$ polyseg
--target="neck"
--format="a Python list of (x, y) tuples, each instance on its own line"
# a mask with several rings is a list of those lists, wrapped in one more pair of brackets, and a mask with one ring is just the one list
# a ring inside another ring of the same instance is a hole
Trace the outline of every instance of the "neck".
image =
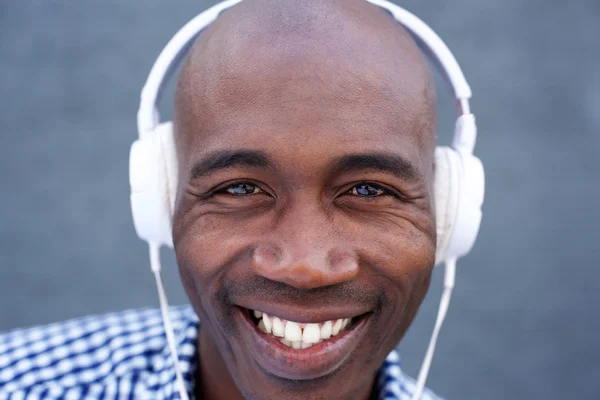
[(196, 399), (211, 400), (244, 400), (229, 372), (218, 350), (211, 339), (209, 338), (205, 329), (200, 328), (198, 339), (198, 346), (199, 368), (197, 374), (195, 393)]

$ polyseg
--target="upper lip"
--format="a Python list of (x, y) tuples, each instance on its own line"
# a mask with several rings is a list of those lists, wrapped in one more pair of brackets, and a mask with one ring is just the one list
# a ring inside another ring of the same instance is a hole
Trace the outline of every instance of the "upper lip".
[(371, 310), (363, 306), (344, 305), (337, 306), (334, 304), (326, 304), (319, 307), (300, 307), (297, 305), (284, 305), (280, 303), (259, 303), (250, 302), (243, 304), (239, 304), (238, 306), (246, 309), (260, 311), (279, 318), (300, 323), (316, 323), (333, 320), (348, 318), (354, 318), (370, 312)]

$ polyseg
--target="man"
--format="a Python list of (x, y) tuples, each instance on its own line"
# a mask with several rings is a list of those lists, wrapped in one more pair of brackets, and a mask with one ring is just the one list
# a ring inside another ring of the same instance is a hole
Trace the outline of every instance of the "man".
[[(181, 278), (192, 307), (176, 308), (171, 312), (185, 383), (196, 399), (348, 399), (409, 398), (415, 382), (400, 372), (395, 347), (409, 327), (427, 291), (435, 258), (436, 238), (432, 188), (436, 123), (433, 82), (426, 64), (410, 36), (386, 12), (362, 0), (327, 1), (247, 0), (224, 12), (197, 40), (179, 73), (174, 117), (180, 183), (173, 222), (173, 241)], [(145, 310), (83, 319), (41, 328), (15, 331), (0, 338), (0, 398), (176, 398), (175, 375), (157, 310)], [(438, 398), (427, 390), (422, 399)]]

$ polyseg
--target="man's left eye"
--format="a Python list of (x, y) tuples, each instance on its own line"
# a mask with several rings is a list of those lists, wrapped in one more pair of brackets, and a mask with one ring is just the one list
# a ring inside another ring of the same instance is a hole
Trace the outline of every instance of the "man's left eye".
[(370, 183), (361, 183), (352, 187), (347, 193), (358, 196), (365, 197), (375, 197), (384, 195), (388, 193), (388, 191), (382, 187), (378, 185)]
[(258, 186), (252, 183), (248, 182), (239, 182), (241, 183), (236, 183), (229, 186), (225, 188), (226, 192), (233, 195), (248, 195), (257, 194), (263, 192)]

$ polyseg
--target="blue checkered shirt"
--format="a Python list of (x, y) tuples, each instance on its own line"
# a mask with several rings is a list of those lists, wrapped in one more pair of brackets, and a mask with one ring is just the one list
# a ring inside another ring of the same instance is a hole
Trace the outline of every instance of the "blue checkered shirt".
[[(176, 383), (175, 371), (168, 349), (159, 310), (152, 309), (126, 311), (100, 316), (86, 317), (46, 326), (15, 330), (0, 336), (0, 400), (35, 399), (145, 399), (151, 400), (179, 399)], [(196, 315), (189, 305), (170, 308), (170, 313), (177, 343), (183, 376), (189, 394), (193, 392), (197, 356), (196, 341), (199, 323)], [(392, 351), (378, 373), (377, 398), (383, 400), (396, 399), (409, 400), (415, 384), (414, 380), (401, 372), (398, 352)], [(422, 400), (435, 400), (439, 398), (426, 389)]]

